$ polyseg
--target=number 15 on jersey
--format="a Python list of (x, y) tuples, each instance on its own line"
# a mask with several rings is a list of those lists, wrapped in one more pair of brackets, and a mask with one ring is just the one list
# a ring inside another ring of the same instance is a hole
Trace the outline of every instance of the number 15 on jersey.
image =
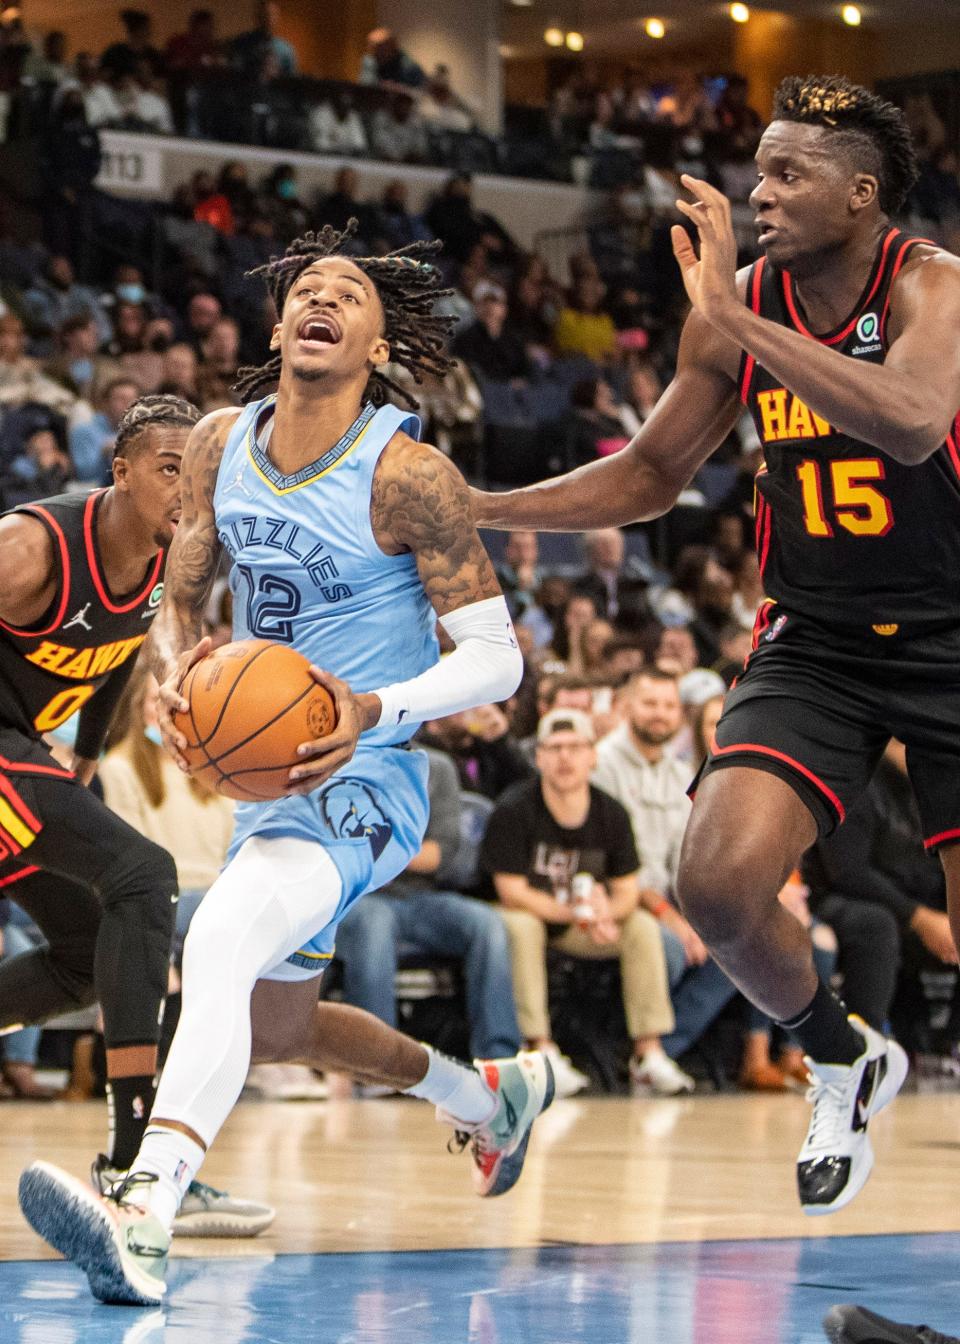
[[(893, 511), (889, 499), (870, 482), (883, 480), (885, 475), (884, 463), (877, 458), (835, 460), (828, 464), (812, 459), (805, 460), (796, 467), (796, 474), (802, 493), (804, 524), (809, 535), (816, 537), (834, 537), (836, 525), (855, 536), (883, 537), (894, 525)], [(825, 480), (828, 475), (829, 498), (825, 498)]]

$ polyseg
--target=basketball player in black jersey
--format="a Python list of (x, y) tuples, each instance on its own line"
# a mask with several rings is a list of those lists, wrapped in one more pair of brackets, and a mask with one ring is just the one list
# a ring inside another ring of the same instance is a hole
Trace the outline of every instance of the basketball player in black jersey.
[(767, 596), (758, 621), (755, 646), (718, 726), (718, 746), (701, 775), (681, 860), (679, 895), (685, 913), (721, 965), (751, 1000), (800, 1036), (812, 1070), (814, 1112), (797, 1168), (801, 1204), (808, 1213), (828, 1213), (845, 1205), (865, 1183), (873, 1162), (866, 1122), (897, 1093), (907, 1069), (901, 1048), (852, 1018), (815, 977), (808, 934), (777, 902), (777, 893), (807, 847), (838, 824), (864, 788), (890, 735), (903, 740), (929, 847), (942, 855), (954, 940), (960, 944), (960, 461), (956, 421), (960, 398), (960, 261), (927, 242), (909, 238), (890, 225), (917, 175), (915, 155), (900, 111), (838, 76), (784, 80), (757, 154), (758, 182), (752, 196), (763, 259), (738, 275), (729, 202), (707, 183), (683, 178), (694, 201), (677, 203), (699, 236), (699, 258), (685, 229), (673, 229), (673, 247), (693, 309), (684, 327), (675, 378), (635, 439), (624, 451), (558, 479), (507, 494), (475, 494), (477, 523), (508, 529), (582, 530), (655, 517), (669, 509), (694, 473), (731, 430), (744, 401), (754, 417), (766, 459), (758, 477), (757, 540)]
[[(70, 494), (25, 505), (0, 517), (0, 888), (27, 911), (46, 937), (46, 946), (0, 964), (0, 1030), (38, 1021), (98, 1000), (103, 1014), (110, 1123), (108, 1150), (94, 1164), (95, 1181), (127, 1169), (139, 1146), (153, 1100), (159, 1035), (167, 978), (178, 878), (172, 857), (113, 814), (88, 788), (109, 724), (161, 600), (165, 555), (180, 516), (180, 458), (199, 411), (178, 397), (154, 396), (136, 402), (119, 426), (113, 463), (114, 486), (87, 494)], [(250, 1233), (272, 1222), (272, 1209), (235, 1200), (203, 1187), (190, 1199), (182, 1229), (212, 1235)], [(71, 770), (53, 758), (41, 738), (74, 715), (79, 715)]]

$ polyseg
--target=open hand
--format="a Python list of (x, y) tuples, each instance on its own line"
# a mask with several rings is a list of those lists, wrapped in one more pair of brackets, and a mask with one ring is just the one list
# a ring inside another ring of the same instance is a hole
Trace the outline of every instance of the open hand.
[(732, 226), (730, 202), (723, 194), (706, 182), (685, 174), (680, 177), (683, 185), (695, 198), (693, 202), (677, 200), (677, 209), (694, 223), (699, 234), (700, 254), (699, 259), (687, 231), (679, 224), (670, 228), (673, 252), (680, 267), (685, 288), (691, 304), (709, 321), (718, 326), (733, 304), (740, 306), (736, 288), (737, 245)]
[(173, 717), (176, 712), (185, 713), (189, 710), (189, 702), (180, 694), (180, 689), (189, 669), (208, 654), (213, 646), (210, 637), (205, 637), (191, 649), (184, 652), (177, 661), (174, 671), (159, 685), (159, 698), (157, 708), (158, 724), (163, 745), (180, 769), (186, 772), (188, 768), (187, 762), (182, 753), (188, 747), (187, 739), (175, 725)]

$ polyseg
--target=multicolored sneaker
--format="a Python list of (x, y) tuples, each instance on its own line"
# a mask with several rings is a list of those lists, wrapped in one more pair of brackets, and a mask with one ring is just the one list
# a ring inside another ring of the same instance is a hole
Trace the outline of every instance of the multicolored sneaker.
[(93, 1296), (104, 1303), (152, 1306), (160, 1302), (166, 1290), (165, 1273), (171, 1238), (157, 1218), (137, 1202), (137, 1195), (155, 1178), (137, 1173), (119, 1182), (108, 1197), (96, 1194), (89, 1186), (51, 1164), (41, 1161), (33, 1163), (21, 1176), (19, 1186), (19, 1206), (30, 1225), (49, 1244), (86, 1273)]
[[(236, 1198), (199, 1181), (193, 1181), (187, 1190), (172, 1228), (172, 1236), (200, 1238), (253, 1238), (271, 1225), (276, 1215), (275, 1209), (268, 1205)], [(112, 1191), (126, 1176), (125, 1172), (114, 1167), (104, 1154), (99, 1154), (91, 1168), (91, 1179), (94, 1189), (108, 1198)]]
[(847, 1205), (865, 1185), (873, 1166), (873, 1150), (867, 1131), (868, 1121), (896, 1097), (908, 1073), (908, 1059), (902, 1047), (851, 1014), (849, 1022), (865, 1038), (863, 1052), (850, 1066), (822, 1063), (805, 1056), (811, 1083), (806, 1098), (814, 1104), (809, 1129), (797, 1163), (798, 1191), (803, 1212), (809, 1215), (827, 1215)]
[(504, 1194), (515, 1185), (521, 1173), (534, 1120), (551, 1105), (556, 1092), (551, 1062), (541, 1052), (529, 1051), (507, 1059), (474, 1061), (475, 1066), (498, 1101), (492, 1117), (485, 1122), (469, 1126), (438, 1108), (437, 1119), (454, 1126), (456, 1132), (450, 1143), (460, 1152), (470, 1143), (473, 1164), (473, 1185), (479, 1196), (490, 1197)]

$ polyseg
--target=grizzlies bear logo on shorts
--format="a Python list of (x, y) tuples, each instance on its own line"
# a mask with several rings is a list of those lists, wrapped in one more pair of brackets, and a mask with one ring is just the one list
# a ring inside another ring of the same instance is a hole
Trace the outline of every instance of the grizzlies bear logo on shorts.
[(360, 780), (348, 778), (336, 778), (320, 795), (321, 814), (337, 839), (368, 838), (376, 862), (392, 837), (393, 827), (382, 811), (369, 788)]

